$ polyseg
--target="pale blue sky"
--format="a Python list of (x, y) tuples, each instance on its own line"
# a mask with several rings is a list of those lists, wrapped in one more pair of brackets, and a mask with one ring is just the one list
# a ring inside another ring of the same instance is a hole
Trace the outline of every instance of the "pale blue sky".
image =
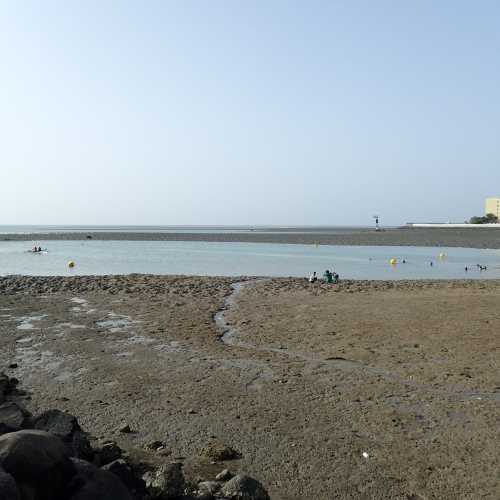
[(496, 1), (425, 0), (421, 1), (229, 1), (0, 1), (0, 224), (371, 224), (371, 215), (379, 212), (387, 225), (416, 220), (461, 220), (482, 212), (485, 196), (500, 195), (500, 3)]

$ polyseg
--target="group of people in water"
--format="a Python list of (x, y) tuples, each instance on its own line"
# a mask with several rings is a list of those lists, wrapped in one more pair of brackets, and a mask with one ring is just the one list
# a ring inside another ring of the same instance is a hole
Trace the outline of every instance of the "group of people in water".
[[(327, 269), (323, 274), (323, 282), (328, 283), (337, 284), (339, 281), (339, 275), (335, 271), (331, 271)], [(318, 282), (320, 279), (314, 271), (310, 276), (308, 281), (312, 284)], [(487, 266), (479, 264), (476, 264), (476, 266), (479, 271), (487, 271)], [(467, 272), (472, 269), (468, 266), (465, 266), (465, 271)], [(404, 258), (400, 261), (404, 264), (408, 263)], [(430, 261), (430, 266), (433, 267), (434, 265), (433, 261)], [(369, 258), (370, 262), (373, 259)]]
[(38, 246), (34, 246), (31, 251), (35, 253), (40, 252), (42, 252), (42, 248), (40, 246), (36, 247)]
[[(481, 264), (476, 264), (476, 268), (477, 267), (479, 271), (485, 271), (487, 270), (487, 266), (479, 265)], [(465, 268), (466, 273), (469, 269), (469, 268), (467, 265)]]
[[(339, 276), (335, 271), (331, 271), (327, 269), (324, 273), (323, 276), (323, 280), (325, 283), (329, 283), (336, 284), (339, 282)], [(319, 279), (316, 272), (312, 272), (314, 273), (309, 277), (309, 283), (316, 283)]]

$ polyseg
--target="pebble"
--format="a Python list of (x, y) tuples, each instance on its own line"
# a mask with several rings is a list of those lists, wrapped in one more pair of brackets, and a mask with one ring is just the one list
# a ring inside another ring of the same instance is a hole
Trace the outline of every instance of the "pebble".
[(153, 450), (157, 450), (165, 447), (165, 443), (159, 440), (155, 440), (153, 441), (148, 443), (145, 447), (147, 449)]
[(123, 424), (117, 428), (118, 432), (123, 433), (130, 433), (132, 432), (130, 426), (127, 424)]
[(227, 469), (225, 469), (215, 476), (215, 479), (218, 481), (226, 481), (232, 478), (233, 476), (231, 472)]

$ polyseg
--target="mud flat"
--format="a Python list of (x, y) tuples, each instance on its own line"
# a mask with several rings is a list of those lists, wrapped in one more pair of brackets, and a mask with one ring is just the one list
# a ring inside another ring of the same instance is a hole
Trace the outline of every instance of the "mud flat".
[(0, 235), (0, 241), (31, 241), (66, 240), (84, 240), (89, 238), (95, 240), (172, 241), (200, 241), (305, 244), (371, 246), (375, 245), (392, 246), (454, 247), (500, 249), (500, 224), (498, 228), (417, 228), (405, 227), (385, 230), (377, 232), (369, 229), (346, 229), (342, 231), (305, 229), (289, 230), (270, 230), (265, 232), (213, 233), (159, 233), (149, 232), (145, 233), (135, 232), (81, 232), (6, 234)]
[[(500, 285), (498, 281), (343, 282), (340, 286), (310, 286), (305, 280), (295, 279), (203, 278), (132, 275), (100, 277), (0, 277), (0, 367), (16, 377), (33, 393), (27, 409), (42, 411), (56, 406), (76, 416), (83, 427), (92, 430), (96, 439), (113, 436), (122, 448), (140, 457), (155, 439), (166, 444), (157, 461), (183, 461), (186, 475), (191, 478), (213, 476), (226, 466), (234, 472), (243, 471), (263, 482), (272, 499), (391, 498), (500, 498), (500, 486), (498, 482), (500, 398), (500, 349), (498, 345)], [(207, 458), (204, 450), (216, 441), (238, 452), (231, 460)], [(130, 434), (116, 431), (125, 423), (130, 426)]]

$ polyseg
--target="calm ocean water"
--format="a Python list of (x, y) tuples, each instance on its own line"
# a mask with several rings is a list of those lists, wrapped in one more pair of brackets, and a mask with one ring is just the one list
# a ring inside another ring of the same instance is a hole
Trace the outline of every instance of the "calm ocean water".
[[(30, 242), (0, 242), (0, 275), (14, 274), (37, 275), (94, 275), (138, 273), (235, 276), (243, 275), (262, 276), (307, 276), (314, 270), (321, 275), (325, 269), (336, 270), (342, 278), (363, 279), (407, 279), (500, 278), (500, 250), (487, 250), (458, 248), (327, 246), (251, 243), (194, 242), (169, 241), (56, 241), (40, 242), (41, 246), (48, 249), (47, 253), (35, 254), (25, 251), (30, 248)], [(407, 264), (389, 265), (390, 258), (406, 259)], [(487, 271), (479, 272), (475, 264), (488, 265)], [(75, 268), (69, 269), (67, 264), (71, 259), (76, 263)], [(445, 258), (439, 259), (440, 252), (447, 254)], [(469, 272), (464, 271), (465, 266), (471, 268)]]

